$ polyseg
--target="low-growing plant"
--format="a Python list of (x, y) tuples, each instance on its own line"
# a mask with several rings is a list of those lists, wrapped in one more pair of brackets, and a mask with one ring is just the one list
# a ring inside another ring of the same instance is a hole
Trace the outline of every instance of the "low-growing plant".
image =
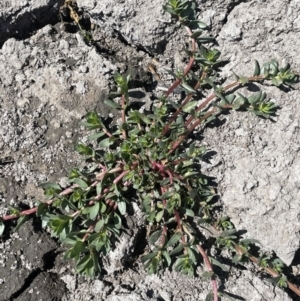
[[(203, 45), (215, 41), (212, 37), (202, 35), (208, 28), (204, 23), (196, 19), (195, 5), (192, 1), (176, 0), (169, 0), (162, 8), (184, 27), (191, 41), (191, 49), (186, 50), (189, 60), (186, 67), (183, 71), (175, 73), (168, 71), (176, 79), (165, 93), (154, 101), (150, 110), (142, 112), (131, 107), (128, 87), (130, 75), (125, 76), (117, 73), (114, 78), (118, 90), (104, 103), (120, 112), (120, 122), (116, 125), (108, 126), (105, 120), (96, 112), (88, 113), (83, 124), (92, 133), (88, 137), (90, 143), (77, 145), (77, 150), (85, 159), (85, 167), (72, 169), (69, 175), (70, 186), (63, 190), (60, 185), (48, 182), (41, 185), (44, 189), (48, 200), (31, 209), (22, 211), (11, 207), (11, 214), (1, 218), (0, 229), (3, 234), (5, 221), (18, 218), (16, 230), (34, 213), (41, 218), (43, 226), (51, 230), (52, 235), (68, 246), (65, 255), (66, 259), (74, 259), (76, 263), (76, 272), (91, 277), (102, 272), (102, 258), (111, 251), (124, 227), (124, 216), (133, 210), (133, 202), (142, 210), (148, 245), (141, 259), (150, 274), (171, 266), (177, 271), (191, 276), (195, 275), (195, 270), (202, 260), (207, 270), (200, 278), (212, 280), (212, 292), (207, 296), (207, 300), (217, 300), (226, 293), (218, 291), (217, 278), (212, 266), (218, 266), (226, 270), (225, 266), (209, 255), (203, 246), (207, 241), (207, 235), (214, 239), (215, 247), (228, 249), (233, 255), (233, 263), (239, 263), (249, 260), (257, 264), (263, 272), (272, 275), (272, 281), (282, 287), (288, 287), (300, 296), (300, 291), (296, 286), (289, 282), (282, 272), (283, 265), (280, 260), (263, 254), (257, 258), (251, 254), (251, 249), (257, 240), (242, 239), (227, 216), (219, 218), (215, 211), (216, 193), (208, 182), (208, 177), (201, 173), (201, 162), (206, 150), (194, 136), (202, 127), (216, 119), (222, 112), (231, 110), (248, 111), (262, 118), (268, 119), (275, 113), (278, 107), (261, 91), (248, 97), (235, 90), (255, 82), (262, 84), (267, 81), (276, 86), (290, 86), (298, 81), (298, 75), (293, 72), (288, 64), (281, 68), (276, 60), (272, 60), (262, 66), (256, 61), (253, 74), (249, 76), (233, 74), (235, 80), (226, 85), (222, 84), (219, 74), (220, 68), (227, 62), (220, 59), (221, 52)], [(172, 100), (171, 94), (179, 85), (185, 92), (185, 98), (180, 102)]]

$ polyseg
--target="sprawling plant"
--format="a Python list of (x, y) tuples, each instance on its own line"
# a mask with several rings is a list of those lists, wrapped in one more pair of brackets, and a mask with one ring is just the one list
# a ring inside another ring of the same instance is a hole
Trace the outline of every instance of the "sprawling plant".
[[(258, 259), (250, 254), (251, 245), (257, 241), (242, 239), (238, 236), (233, 225), (227, 217), (218, 218), (214, 210), (215, 192), (208, 184), (207, 177), (201, 173), (201, 162), (205, 149), (198, 140), (189, 138), (224, 111), (232, 110), (249, 111), (263, 118), (268, 118), (276, 112), (277, 107), (262, 91), (247, 97), (235, 90), (254, 82), (261, 83), (268, 81), (277, 86), (289, 86), (297, 82), (299, 76), (292, 72), (290, 66), (279, 67), (276, 61), (272, 60), (261, 67), (256, 60), (252, 76), (240, 76), (234, 73), (234, 81), (223, 86), (218, 76), (219, 68), (227, 62), (219, 60), (221, 54), (218, 50), (205, 47), (204, 44), (213, 42), (213, 37), (203, 36), (206, 25), (196, 19), (194, 2), (181, 0), (169, 0), (163, 8), (185, 28), (191, 41), (191, 49), (186, 50), (189, 60), (185, 69), (175, 73), (168, 71), (175, 79), (169, 89), (154, 102), (150, 111), (142, 111), (131, 109), (128, 89), (129, 77), (117, 73), (114, 77), (118, 90), (104, 103), (120, 111), (120, 122), (116, 125), (108, 126), (106, 121), (96, 112), (88, 113), (83, 124), (91, 133), (88, 144), (78, 144), (77, 151), (86, 158), (84, 168), (73, 168), (69, 175), (70, 186), (65, 190), (55, 183), (42, 183), (48, 201), (40, 202), (37, 207), (22, 212), (16, 209), (11, 209), (11, 215), (5, 216), (0, 221), (1, 232), (4, 232), (4, 222), (8, 220), (18, 218), (17, 229), (34, 212), (40, 217), (44, 226), (49, 228), (53, 236), (57, 237), (68, 247), (64, 258), (73, 258), (76, 262), (76, 272), (92, 277), (103, 269), (102, 258), (111, 251), (124, 227), (124, 215), (132, 211), (134, 202), (142, 211), (149, 246), (141, 259), (149, 273), (156, 273), (159, 269), (173, 266), (176, 271), (193, 276), (202, 258), (207, 270), (201, 277), (211, 279), (213, 289), (206, 300), (217, 300), (222, 293), (218, 292), (216, 277), (213, 270), (213, 264), (227, 269), (214, 258), (209, 257), (203, 247), (208, 235), (214, 238), (215, 246), (227, 248), (234, 254), (233, 261), (238, 262), (249, 259), (256, 263), (273, 277), (273, 281), (282, 287), (288, 286), (300, 296), (300, 290), (288, 281), (282, 273), (283, 266), (281, 261), (262, 254)], [(172, 101), (171, 94), (179, 85), (186, 95), (180, 102)]]

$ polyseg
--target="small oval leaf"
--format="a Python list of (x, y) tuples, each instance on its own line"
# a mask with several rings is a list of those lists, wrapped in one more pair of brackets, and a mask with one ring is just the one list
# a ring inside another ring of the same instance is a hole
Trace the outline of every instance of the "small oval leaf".
[(103, 101), (105, 102), (104, 103), (109, 106), (116, 109), (121, 109), (121, 106), (113, 101), (108, 99), (107, 99)]

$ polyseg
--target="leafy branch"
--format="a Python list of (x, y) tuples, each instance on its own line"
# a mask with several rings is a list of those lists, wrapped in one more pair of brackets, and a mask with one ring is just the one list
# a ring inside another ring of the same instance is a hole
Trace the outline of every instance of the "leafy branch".
[[(64, 190), (56, 183), (42, 183), (47, 201), (39, 203), (38, 207), (23, 211), (11, 207), (11, 214), (0, 218), (0, 234), (4, 233), (5, 221), (17, 219), (17, 229), (34, 213), (41, 218), (43, 226), (51, 229), (52, 236), (58, 237), (68, 247), (64, 258), (75, 260), (77, 273), (92, 277), (102, 272), (103, 268), (102, 259), (110, 253), (124, 228), (124, 217), (132, 208), (133, 203), (137, 204), (144, 214), (144, 225), (148, 230), (147, 241), (150, 248), (141, 259), (149, 273), (157, 273), (160, 269), (173, 267), (177, 271), (190, 276), (194, 276), (196, 267), (202, 262), (208, 270), (201, 276), (202, 280), (211, 279), (212, 289), (206, 300), (216, 300), (225, 293), (218, 290), (217, 277), (214, 271), (214, 265), (223, 266), (216, 259), (208, 256), (209, 250), (204, 250), (206, 240), (202, 234), (202, 224), (212, 229), (209, 236), (213, 238), (217, 247), (230, 249), (234, 254), (233, 261), (238, 262), (246, 258), (261, 267), (272, 276), (276, 284), (282, 287), (288, 287), (300, 296), (300, 290), (283, 276), (279, 260), (270, 262), (266, 257), (257, 258), (250, 254), (250, 244), (256, 241), (243, 240), (237, 237), (233, 225), (225, 218), (218, 218), (214, 210), (215, 190), (208, 185), (207, 177), (201, 173), (200, 166), (205, 149), (198, 140), (191, 143), (186, 140), (190, 134), (195, 133), (225, 111), (234, 110), (247, 111), (263, 118), (269, 118), (276, 113), (277, 107), (262, 91), (247, 97), (236, 91), (241, 87), (257, 82), (261, 84), (267, 81), (276, 86), (284, 85), (289, 86), (297, 82), (299, 78), (298, 74), (293, 73), (289, 64), (280, 68), (278, 62), (272, 60), (262, 66), (255, 60), (253, 74), (248, 76), (240, 76), (234, 73), (234, 81), (224, 86), (220, 84), (218, 77), (220, 69), (227, 61), (220, 60), (221, 54), (217, 49), (209, 49), (203, 45), (214, 41), (212, 37), (202, 35), (208, 28), (203, 22), (197, 20), (195, 4), (191, 1), (179, 0), (170, 0), (162, 7), (183, 25), (191, 42), (191, 49), (186, 49), (189, 60), (185, 69), (177, 74), (169, 71), (174, 77), (174, 82), (164, 94), (157, 98), (149, 112), (141, 112), (130, 107), (129, 87), (130, 75), (115, 74), (114, 78), (117, 88), (104, 103), (120, 112), (121, 122), (118, 126), (107, 127), (102, 117), (95, 112), (88, 113), (83, 124), (91, 133), (88, 137), (89, 143), (77, 145), (76, 149), (85, 159), (87, 163), (81, 168), (73, 168), (69, 175), (70, 187)], [(171, 97), (172, 93), (180, 85), (186, 95), (181, 103), (174, 102)]]

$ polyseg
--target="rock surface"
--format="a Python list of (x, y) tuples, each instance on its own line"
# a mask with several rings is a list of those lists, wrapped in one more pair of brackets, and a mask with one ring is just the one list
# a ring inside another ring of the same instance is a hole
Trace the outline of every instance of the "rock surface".
[[(86, 112), (95, 109), (105, 116), (116, 113), (101, 104), (112, 87), (112, 76), (116, 70), (131, 71), (134, 81), (131, 94), (135, 101), (150, 103), (155, 84), (143, 66), (153, 57), (164, 65), (173, 68), (182, 66), (184, 55), (182, 51), (188, 40), (177, 24), (170, 23), (170, 17), (162, 11), (162, 1), (128, 0), (79, 0), (78, 5), (97, 27), (93, 33), (96, 43), (93, 47), (85, 44), (80, 34), (66, 29), (66, 25), (60, 22), (59, 9), (64, 2), (51, 0), (27, 1), (1, 1), (0, 9), (0, 216), (6, 213), (6, 205), (34, 206), (34, 200), (43, 198), (38, 184), (47, 180), (63, 181), (69, 169), (80, 162), (73, 146), (84, 137), (84, 129), (78, 125)], [(246, 236), (260, 241), (264, 250), (273, 250), (288, 265), (298, 261), (300, 218), (300, 187), (299, 124), (300, 116), (299, 85), (294, 90), (282, 91), (273, 87), (264, 87), (268, 94), (281, 108), (273, 122), (259, 119), (249, 114), (234, 112), (223, 117), (220, 126), (205, 129), (203, 144), (216, 153), (204, 167), (205, 173), (216, 178), (224, 210), (239, 230), (247, 230)], [(138, 221), (133, 221), (133, 231), (121, 239), (120, 246), (107, 263), (110, 273), (98, 279), (87, 280), (75, 275), (71, 262), (62, 261), (62, 247), (42, 230), (38, 220), (32, 219), (17, 233), (10, 236), (7, 232), (0, 243), (0, 300), (84, 300), (177, 300), (204, 300), (211, 284), (201, 281), (199, 277), (192, 279), (167, 271), (156, 276), (148, 276), (141, 265), (133, 269), (127, 268), (123, 260), (133, 252), (130, 247), (144, 239)], [(239, 74), (251, 74), (253, 67), (252, 58), (262, 63), (273, 58), (283, 63), (288, 62), (298, 71), (300, 66), (299, 50), (300, 12), (300, 0), (237, 1), (233, 0), (198, 1), (199, 19), (210, 25), (223, 57), (231, 61), (223, 70), (224, 77), (234, 71)], [(224, 290), (242, 300), (261, 301), (280, 301), (297, 300), (283, 291), (268, 284), (248, 271), (231, 267), (230, 276), (223, 285)]]

